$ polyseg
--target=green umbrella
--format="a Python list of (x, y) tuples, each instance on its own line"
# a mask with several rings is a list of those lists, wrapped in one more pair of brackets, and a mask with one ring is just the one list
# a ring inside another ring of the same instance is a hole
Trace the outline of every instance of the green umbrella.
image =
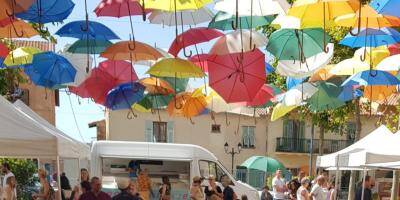
[(143, 99), (136, 104), (138, 104), (147, 109), (159, 109), (167, 106), (170, 101), (172, 100), (173, 96), (174, 95), (161, 96), (163, 95), (152, 95), (146, 94)]
[(281, 29), (272, 33), (270, 37), (269, 42), (267, 46), (267, 50), (272, 54), (279, 60), (304, 60), (309, 57), (313, 56), (324, 51), (325, 50), (323, 38), (326, 37), (329, 42), (330, 36), (320, 28), (311, 28), (309, 29), (304, 29), (300, 30), (294, 29)]
[[(103, 52), (108, 47), (113, 44), (113, 43), (107, 40), (89, 40), (89, 44), (90, 54), (99, 54)], [(79, 40), (74, 43), (68, 48), (67, 52), (73, 53), (77, 53), (86, 54), (87, 52), (87, 40)]]
[(268, 173), (275, 173), (278, 169), (282, 170), (283, 174), (287, 174), (287, 170), (282, 163), (275, 159), (270, 157), (260, 156), (252, 156), (242, 163), (240, 166), (245, 167), (248, 169), (253, 169), (262, 171)]
[(181, 78), (167, 77), (159, 77), (159, 78), (164, 80), (168, 82), (171, 86), (173, 88), (177, 91), (174, 92), (177, 94), (186, 91), (186, 89), (188, 85), (189, 79), (185, 78)]
[[(225, 31), (228, 30), (233, 30), (232, 27), (232, 22), (236, 21), (236, 16), (231, 14), (219, 11), (214, 17), (207, 27), (212, 28), (213, 28)], [(256, 28), (256, 27), (270, 24), (274, 19), (276, 17), (272, 16), (254, 16), (253, 15), (252, 20), (250, 16), (240, 16), (239, 19), (239, 23), (241, 24), (241, 28), (246, 29), (251, 29)]]
[(341, 88), (332, 83), (326, 82), (320, 82), (318, 86), (318, 91), (312, 95), (310, 99), (308, 99), (309, 108), (314, 112), (324, 111), (325, 110), (330, 109), (334, 109), (342, 106), (346, 104), (342, 101), (338, 99), (338, 97), (341, 92)]

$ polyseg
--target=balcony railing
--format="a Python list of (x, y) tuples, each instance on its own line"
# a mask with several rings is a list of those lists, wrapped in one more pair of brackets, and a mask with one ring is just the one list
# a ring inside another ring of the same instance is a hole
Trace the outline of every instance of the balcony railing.
[[(302, 138), (298, 139), (294, 138), (289, 138), (279, 137), (281, 138), (277, 138), (276, 148), (276, 152), (282, 152), (303, 153), (309, 153), (310, 151), (311, 145), (311, 141), (310, 139)], [(326, 154), (332, 153), (340, 150), (352, 144), (353, 142), (354, 141), (346, 140), (329, 140), (325, 139), (324, 142), (323, 149), (323, 153)], [(313, 144), (313, 153), (319, 153), (319, 139), (314, 139)]]

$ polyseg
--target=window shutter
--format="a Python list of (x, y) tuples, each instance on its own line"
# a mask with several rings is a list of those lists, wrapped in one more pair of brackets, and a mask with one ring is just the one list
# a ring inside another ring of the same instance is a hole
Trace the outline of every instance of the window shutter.
[(299, 138), (304, 138), (305, 136), (305, 123), (306, 122), (302, 121), (300, 123), (300, 134)]
[(248, 131), (249, 129), (248, 135), (249, 133), (249, 142), (251, 147), (254, 147), (255, 145), (255, 132), (254, 134), (255, 130), (255, 127), (249, 127)]
[(284, 120), (283, 121), (283, 137), (286, 138), (288, 137), (288, 121), (290, 121), (286, 119)]
[(151, 121), (146, 121), (145, 124), (145, 141), (148, 142), (155, 142), (153, 131), (153, 122)]
[(293, 138), (294, 136), (295, 121), (293, 120), (289, 120), (288, 123), (288, 131), (287, 135), (288, 133), (287, 137), (289, 138)]
[(174, 143), (174, 122), (168, 122), (167, 125), (167, 142), (170, 143)]

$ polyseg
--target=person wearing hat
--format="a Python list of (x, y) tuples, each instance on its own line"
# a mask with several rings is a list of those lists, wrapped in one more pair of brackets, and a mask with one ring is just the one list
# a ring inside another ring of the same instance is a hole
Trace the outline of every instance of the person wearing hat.
[(117, 195), (112, 198), (114, 200), (140, 200), (139, 197), (136, 196), (131, 194), (130, 191), (130, 180), (127, 178), (117, 178), (117, 180), (116, 180), (118, 188), (121, 192)]
[(210, 175), (208, 179), (209, 183), (209, 186), (206, 186), (205, 189), (204, 193), (206, 194), (206, 199), (209, 200), (222, 200), (223, 198), (223, 194), (221, 188), (216, 184), (216, 180), (214, 176), (212, 175)]
[(202, 200), (204, 199), (204, 195), (203, 191), (201, 187), (202, 178), (198, 176), (194, 176), (196, 177), (193, 177), (193, 180), (190, 192), (190, 196), (191, 200)]

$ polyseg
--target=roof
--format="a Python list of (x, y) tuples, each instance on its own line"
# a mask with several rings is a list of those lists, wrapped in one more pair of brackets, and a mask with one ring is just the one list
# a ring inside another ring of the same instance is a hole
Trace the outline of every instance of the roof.
[(53, 43), (46, 41), (40, 41), (22, 40), (14, 40), (13, 43), (18, 47), (34, 47), (39, 49), (43, 51), (50, 51), (54, 52), (55, 50), (55, 43)]
[(391, 95), (384, 100), (378, 101), (379, 104), (389, 106), (395, 106), (399, 105), (400, 97), (400, 93), (395, 93)]

